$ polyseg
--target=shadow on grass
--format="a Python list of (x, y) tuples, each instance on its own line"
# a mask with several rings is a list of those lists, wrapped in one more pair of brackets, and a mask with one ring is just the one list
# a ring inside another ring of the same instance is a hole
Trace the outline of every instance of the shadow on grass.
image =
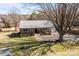
[[(32, 56), (36, 55), (40, 56), (38, 55), (48, 55), (48, 52), (50, 52), (54, 54), (56, 54), (56, 52), (59, 48), (59, 51), (61, 48), (61, 50), (65, 51), (69, 49), (70, 49), (74, 48), (72, 47), (77, 45), (73, 44), (69, 43), (71, 42), (68, 42), (64, 43), (66, 42), (60, 43), (56, 43), (52, 41), (42, 41), (38, 42), (36, 41), (28, 40), (24, 42), (20, 42), (14, 43), (15, 42), (9, 43), (12, 45), (8, 46), (10, 45), (8, 44), (7, 43), (2, 45), (2, 46), (7, 45), (6, 48), (7, 47), (8, 47), (12, 49), (12, 55), (17, 56), (30, 56), (34, 55)], [(64, 50), (62, 49), (66, 48), (66, 50)], [(56, 48), (53, 50), (51, 49)], [(56, 49), (56, 50), (55, 51), (55, 49)]]
[(20, 37), (20, 32), (16, 32), (12, 33), (6, 36), (9, 36), (10, 38), (19, 37)]
[(28, 41), (24, 43), (19, 43), (15, 45), (18, 46), (13, 48), (13, 52), (16, 53), (13, 55), (21, 55), (19, 54), (14, 52), (21, 51), (19, 52), (23, 54), (22, 55), (46, 55), (47, 52), (50, 51), (55, 54), (55, 53), (51, 48), (52, 45), (54, 45), (54, 42), (47, 41), (35, 42), (36, 41), (33, 42), (29, 41), (31, 42)]

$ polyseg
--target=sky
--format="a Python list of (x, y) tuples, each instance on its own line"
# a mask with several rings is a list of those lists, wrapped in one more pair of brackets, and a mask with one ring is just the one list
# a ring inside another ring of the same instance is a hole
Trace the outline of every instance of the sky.
[[(25, 4), (25, 3), (0, 3), (0, 14), (7, 14), (7, 13), (11, 12), (12, 9), (16, 9), (17, 8), (19, 14), (29, 14), (33, 12), (33, 10), (31, 10), (31, 9), (37, 9), (37, 7), (33, 5), (27, 3)], [(29, 9), (30, 8), (30, 9)]]

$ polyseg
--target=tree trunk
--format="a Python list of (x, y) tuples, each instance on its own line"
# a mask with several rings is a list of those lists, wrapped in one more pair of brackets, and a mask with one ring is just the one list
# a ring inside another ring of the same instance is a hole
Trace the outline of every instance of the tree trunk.
[(59, 41), (60, 43), (64, 41), (63, 38), (64, 35), (63, 34), (59, 34)]

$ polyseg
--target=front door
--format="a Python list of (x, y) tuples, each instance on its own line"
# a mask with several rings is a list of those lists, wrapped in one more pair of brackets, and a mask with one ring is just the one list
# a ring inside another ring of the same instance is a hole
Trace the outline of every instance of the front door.
[(35, 33), (39, 33), (39, 29), (35, 29)]

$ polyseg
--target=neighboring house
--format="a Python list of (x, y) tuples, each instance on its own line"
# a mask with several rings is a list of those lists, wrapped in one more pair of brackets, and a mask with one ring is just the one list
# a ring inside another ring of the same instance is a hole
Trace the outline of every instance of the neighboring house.
[(75, 26), (79, 26), (79, 20), (77, 20), (73, 22), (74, 27)]
[(25, 36), (37, 34), (44, 35), (50, 35), (52, 31), (51, 31), (54, 27), (51, 21), (45, 20), (21, 20), (20, 23), (20, 36)]

